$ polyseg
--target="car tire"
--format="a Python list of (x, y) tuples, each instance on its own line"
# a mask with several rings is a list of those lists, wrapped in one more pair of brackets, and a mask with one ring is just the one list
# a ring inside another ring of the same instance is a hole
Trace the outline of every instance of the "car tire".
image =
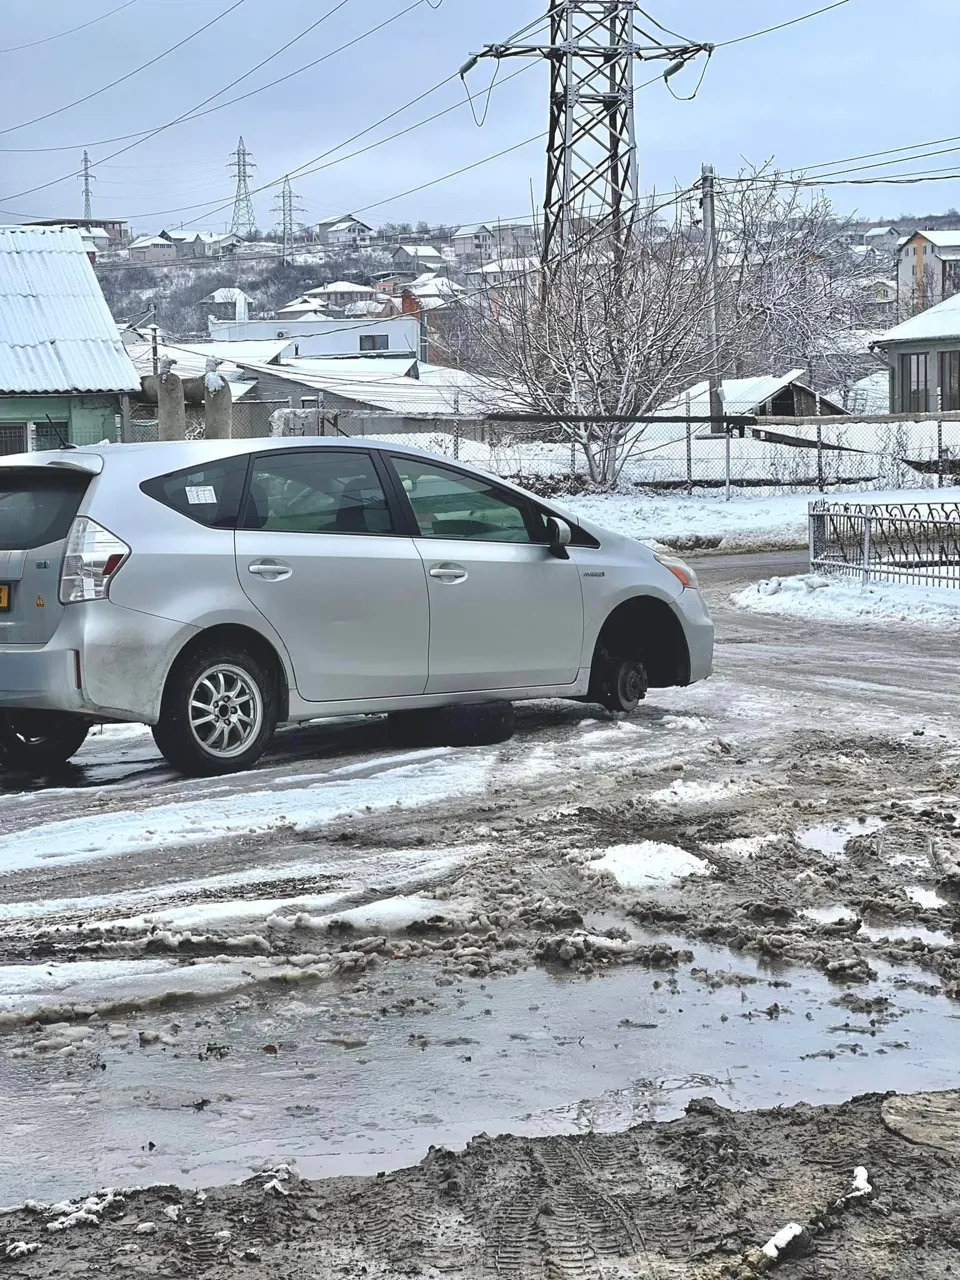
[(27, 772), (41, 772), (64, 764), (81, 748), (92, 726), (90, 723), (68, 713), (46, 712), (25, 712), (21, 713), (0, 713), (0, 766), (9, 770)]
[(388, 732), (393, 745), (402, 747), (469, 746), (493, 745), (509, 740), (515, 732), (515, 716), (513, 704), (504, 700), (473, 704), (462, 704), (404, 712), (391, 713), (388, 717)]
[(167, 762), (187, 776), (215, 776), (243, 771), (256, 764), (270, 743), (277, 724), (278, 708), (276, 682), (263, 661), (239, 648), (217, 646), (196, 651), (174, 665), (164, 690), (159, 721), (152, 729), (154, 741)]
[(635, 658), (616, 658), (600, 652), (597, 657), (591, 681), (590, 698), (612, 712), (629, 713), (635, 711), (646, 694), (648, 686), (646, 670), (642, 662)]

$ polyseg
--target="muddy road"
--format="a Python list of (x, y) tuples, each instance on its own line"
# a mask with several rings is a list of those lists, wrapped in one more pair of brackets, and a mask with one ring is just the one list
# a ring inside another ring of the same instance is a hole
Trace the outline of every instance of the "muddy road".
[[(910, 1228), (930, 1243), (928, 1276), (943, 1276), (950, 1236), (929, 1226), (957, 1185), (953, 1142), (889, 1120), (892, 1103), (856, 1095), (948, 1090), (960, 1084), (960, 684), (952, 636), (826, 626), (732, 612), (724, 602), (736, 585), (789, 568), (780, 556), (705, 558), (700, 569), (718, 626), (717, 677), (696, 689), (656, 691), (629, 720), (558, 702), (523, 707), (517, 737), (495, 749), (394, 752), (376, 720), (329, 722), (282, 734), (262, 767), (237, 779), (187, 782), (169, 772), (142, 730), (119, 727), (92, 738), (73, 766), (40, 785), (7, 775), (0, 804), (0, 1204), (75, 1200), (71, 1210), (8, 1215), (0, 1227), (41, 1251), (15, 1255), (23, 1275), (68, 1274), (67, 1257), (109, 1275), (120, 1262), (141, 1274), (259, 1274), (256, 1253), (275, 1275), (719, 1276), (760, 1274), (749, 1254), (791, 1220), (806, 1227), (790, 1275), (889, 1275)], [(48, 1231), (97, 1187), (158, 1183), (170, 1188), (88, 1210), (103, 1223)], [(877, 1193), (844, 1202), (857, 1166), (874, 1166)], [(199, 1201), (191, 1189), (252, 1179)]]

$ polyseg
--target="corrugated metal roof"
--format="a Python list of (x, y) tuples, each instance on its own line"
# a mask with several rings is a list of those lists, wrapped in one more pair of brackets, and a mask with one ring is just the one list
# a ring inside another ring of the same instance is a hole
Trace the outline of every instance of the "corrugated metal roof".
[[(213, 358), (225, 362), (219, 371), (229, 379), (232, 371), (239, 377), (238, 360), (255, 361), (266, 364), (275, 359), (294, 344), (288, 340), (249, 340), (229, 343), (225, 342), (189, 343), (170, 345), (160, 342), (158, 348), (159, 357), (169, 357), (175, 362), (173, 372), (183, 378), (202, 376), (206, 370), (206, 359)], [(151, 342), (145, 341), (129, 345), (128, 353), (141, 376), (151, 374), (153, 370)]]
[(0, 392), (26, 394), (135, 391), (140, 389), (140, 379), (124, 349), (120, 336), (88, 257), (79, 230), (73, 227), (0, 227)]

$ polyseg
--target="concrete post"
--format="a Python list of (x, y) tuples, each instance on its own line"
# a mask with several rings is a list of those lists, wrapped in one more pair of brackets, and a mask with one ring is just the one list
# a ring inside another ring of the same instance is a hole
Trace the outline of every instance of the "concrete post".
[(160, 371), (157, 386), (158, 422), (159, 440), (185, 440), (186, 421), (183, 385), (181, 380), (172, 370), (173, 360), (168, 357), (160, 359)]
[(204, 379), (205, 439), (228, 439), (232, 437), (232, 396), (228, 382), (216, 372), (218, 362), (211, 358), (206, 361), (207, 370)]

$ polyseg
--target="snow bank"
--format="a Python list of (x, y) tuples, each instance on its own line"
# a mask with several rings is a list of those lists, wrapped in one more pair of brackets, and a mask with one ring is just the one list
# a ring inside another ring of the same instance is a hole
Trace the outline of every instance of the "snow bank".
[(686, 876), (711, 874), (710, 863), (678, 847), (652, 841), (643, 841), (636, 844), (625, 844), (609, 847), (599, 859), (587, 863), (585, 868), (591, 872), (603, 871), (609, 873), (623, 889), (645, 890), (669, 885)]
[(731, 600), (736, 607), (755, 612), (806, 618), (819, 621), (880, 623), (893, 622), (924, 628), (954, 628), (960, 620), (960, 589), (922, 588), (894, 583), (864, 584), (843, 578), (823, 578), (813, 574), (761, 581), (732, 595)]

